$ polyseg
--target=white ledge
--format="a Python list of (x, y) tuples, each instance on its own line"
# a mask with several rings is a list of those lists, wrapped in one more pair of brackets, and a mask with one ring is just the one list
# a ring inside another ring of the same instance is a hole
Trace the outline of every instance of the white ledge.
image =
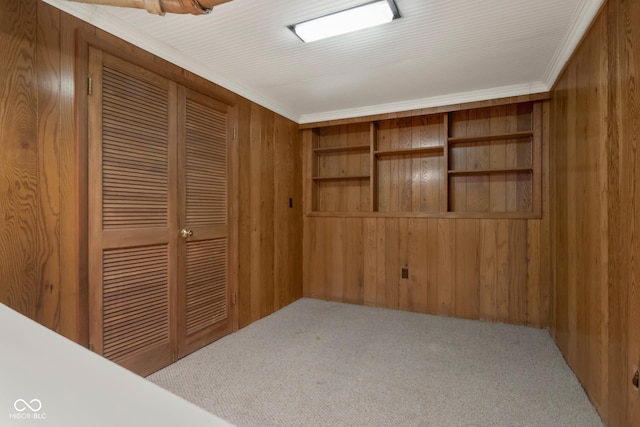
[(0, 426), (31, 426), (36, 425), (62, 427), (137, 427), (214, 426), (223, 427), (232, 425), (219, 418), (46, 328), (5, 306), (0, 304), (0, 393)]

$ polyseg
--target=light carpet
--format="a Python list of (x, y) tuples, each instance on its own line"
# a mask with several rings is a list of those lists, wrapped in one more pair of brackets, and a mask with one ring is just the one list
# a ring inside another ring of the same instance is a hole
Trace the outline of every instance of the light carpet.
[(574, 426), (578, 427), (603, 426), (599, 417), (547, 331), (510, 325), (464, 320), (308, 299), (302, 299), (263, 319), (192, 354), (147, 378), (154, 383), (239, 426)]

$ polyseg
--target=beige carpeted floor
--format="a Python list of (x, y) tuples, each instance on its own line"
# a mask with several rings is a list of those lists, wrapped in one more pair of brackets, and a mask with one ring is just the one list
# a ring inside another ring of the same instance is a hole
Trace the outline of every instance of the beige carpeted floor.
[(471, 321), (306, 299), (302, 299), (276, 313), (216, 342), (147, 378), (153, 382), (239, 426), (568, 426), (585, 427), (603, 425), (575, 377), (569, 369), (547, 331), (515, 326)]

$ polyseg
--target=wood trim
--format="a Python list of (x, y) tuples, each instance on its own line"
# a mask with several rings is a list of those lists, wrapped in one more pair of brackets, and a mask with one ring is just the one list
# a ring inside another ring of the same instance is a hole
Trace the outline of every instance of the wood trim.
[(532, 211), (537, 214), (541, 215), (542, 211), (542, 169), (543, 165), (542, 158), (543, 130), (543, 108), (542, 103), (535, 103), (533, 106), (532, 127), (533, 131), (532, 150)]
[(227, 124), (228, 122), (228, 150), (227, 155), (228, 179), (227, 186), (228, 196), (227, 200), (228, 218), (228, 229), (227, 236), (229, 249), (228, 250), (227, 285), (229, 288), (229, 297), (232, 299), (229, 312), (232, 318), (231, 323), (231, 332), (237, 331), (239, 327), (238, 322), (238, 290), (239, 246), (238, 242), (239, 234), (239, 166), (238, 125), (238, 111), (237, 106), (233, 106), (228, 109)]
[(449, 177), (448, 172), (450, 167), (449, 154), (449, 146), (448, 142), (449, 134), (449, 113), (443, 113), (443, 132), (442, 139), (444, 143), (443, 147), (444, 151), (443, 156), (444, 156), (441, 180), (441, 204), (440, 209), (444, 212), (450, 212), (449, 189)]
[[(449, 144), (476, 142), (492, 141), (499, 140), (520, 139), (527, 138), (534, 136), (534, 131), (533, 130), (529, 131), (524, 131), (508, 133), (488, 135), (479, 136), (459, 137), (454, 137), (448, 138)], [(533, 105), (540, 105), (537, 103)]]
[(368, 179), (371, 177), (368, 175), (347, 175), (343, 176), (320, 176), (312, 177), (312, 180), (316, 181), (339, 180), (351, 180)]
[(374, 156), (391, 156), (414, 155), (421, 155), (444, 156), (444, 146), (437, 146), (435, 147), (412, 148), (397, 150), (388, 150), (374, 151)]
[(370, 145), (358, 145), (356, 146), (330, 147), (324, 148), (312, 148), (313, 152), (317, 154), (339, 153), (343, 152), (364, 151), (370, 151)]
[(471, 211), (449, 212), (361, 212), (322, 212), (317, 211), (305, 213), (307, 217), (340, 218), (445, 218), (459, 218), (463, 219), (467, 218), (486, 219), (541, 219), (541, 215), (534, 212), (477, 212)]
[(179, 67), (148, 52), (136, 46), (124, 41), (101, 30), (96, 30), (96, 34), (92, 34), (80, 29), (78, 29), (78, 54), (89, 47), (94, 47), (104, 52), (144, 69), (149, 70), (158, 75), (181, 85), (189, 89), (199, 92), (228, 106), (234, 106), (237, 102), (238, 95)]
[(359, 123), (409, 117), (413, 117), (441, 113), (445, 113), (463, 110), (529, 102), (549, 100), (552, 95), (548, 92), (543, 93), (502, 98), (491, 100), (480, 101), (427, 108), (415, 110), (349, 118), (301, 124), (299, 128), (302, 130), (339, 125)]
[[(90, 342), (90, 315), (91, 297), (88, 287), (89, 279), (88, 256), (89, 251), (88, 198), (88, 142), (89, 104), (87, 83), (89, 75), (89, 51), (88, 46), (84, 41), (83, 36), (89, 33), (77, 29), (73, 32), (75, 48), (74, 110), (75, 132), (75, 158), (72, 164), (76, 170), (70, 172), (74, 175), (68, 178), (75, 181), (76, 190), (75, 199), (77, 224), (73, 225), (73, 231), (76, 235), (75, 242), (78, 251), (75, 253), (77, 281), (73, 284), (77, 293), (77, 299), (75, 303), (78, 313), (75, 327), (77, 342), (89, 348)], [(66, 20), (72, 19), (69, 15), (63, 14)]]
[[(87, 192), (94, 198), (94, 203), (87, 203), (88, 223), (88, 283), (102, 283), (102, 257), (93, 255), (102, 252), (102, 180), (86, 180)], [(102, 176), (102, 144), (98, 142), (102, 140), (102, 97), (97, 94), (88, 98), (87, 105), (88, 111), (86, 124), (88, 137), (85, 148), (88, 154), (87, 168), (91, 166), (95, 175)], [(103, 354), (103, 326), (102, 321), (92, 321), (96, 319), (103, 319), (103, 298), (101, 286), (88, 286), (89, 302), (89, 342), (91, 350), (101, 355)], [(93, 80), (96, 87), (102, 87), (102, 74), (103, 52), (97, 49), (89, 49), (88, 60), (88, 74)]]
[(458, 170), (449, 170), (448, 172), (449, 176), (460, 175), (467, 175), (465, 176), (474, 175), (499, 174), (515, 173), (526, 172), (533, 172), (533, 168), (522, 167), (517, 168), (491, 169), (480, 169)]
[(369, 210), (374, 213), (378, 208), (378, 166), (375, 154), (377, 150), (377, 122), (371, 122), (370, 127), (370, 148), (369, 152), (370, 170), (370, 206)]

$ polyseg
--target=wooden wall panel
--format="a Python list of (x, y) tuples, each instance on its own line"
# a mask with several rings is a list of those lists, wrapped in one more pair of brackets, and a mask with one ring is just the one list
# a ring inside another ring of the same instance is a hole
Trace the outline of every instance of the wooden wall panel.
[[(616, 258), (623, 256), (624, 260), (620, 266), (624, 271), (622, 279), (617, 285), (629, 284), (625, 294), (628, 299), (626, 325), (620, 325), (626, 329), (627, 357), (623, 364), (626, 368), (620, 378), (629, 397), (628, 404), (628, 423), (635, 427), (640, 426), (640, 392), (630, 384), (629, 378), (640, 368), (640, 276), (637, 264), (640, 257), (640, 240), (637, 235), (640, 228), (640, 172), (640, 101), (637, 96), (640, 91), (639, 75), (640, 71), (640, 29), (636, 23), (640, 21), (640, 6), (639, 2), (618, 0), (616, 5), (618, 15), (617, 30), (618, 55), (616, 55), (619, 67), (614, 82), (620, 82), (618, 111), (619, 137), (618, 141), (620, 182), (619, 196), (621, 216), (619, 225), (621, 230), (617, 235), (623, 237), (623, 245)], [(625, 299), (621, 298), (619, 303), (624, 304)], [(624, 249), (629, 249), (625, 254)]]
[[(47, 261), (42, 259), (38, 238), (44, 225), (40, 210), (42, 192), (38, 182), (39, 153), (38, 140), (38, 88), (34, 85), (37, 81), (37, 10), (35, 1), (10, 0), (0, 3), (0, 51), (3, 59), (0, 63), (0, 93), (4, 94), (0, 102), (0, 212), (0, 284), (0, 301), (33, 318), (41, 316), (44, 312), (37, 310), (41, 297), (45, 295), (44, 288), (41, 284), (41, 266)], [(58, 327), (51, 322), (50, 327)], [(51, 311), (49, 306), (45, 312)]]
[(621, 0), (608, 0), (552, 91), (551, 165), (552, 223), (551, 229), (554, 278), (551, 331), (562, 352), (605, 422), (610, 426), (640, 426), (640, 395), (632, 388), (633, 367), (640, 364), (640, 324), (637, 270), (636, 266), (639, 250), (636, 228), (640, 217), (638, 182), (640, 178), (638, 137), (639, 131), (637, 91), (638, 59), (640, 55), (640, 32), (635, 24), (640, 18), (640, 3)]
[(258, 105), (242, 99), (238, 104), (239, 124), (238, 142), (240, 171), (239, 182), (239, 214), (238, 321), (239, 327), (243, 327), (274, 312), (302, 296), (302, 223), (301, 136), (296, 124)]
[[(238, 218), (230, 218), (238, 223), (238, 257), (231, 280), (238, 280), (238, 323), (244, 326), (301, 297), (302, 293), (302, 210), (300, 133), (296, 124), (195, 75), (141, 50), (38, 0), (2, 0), (0, 4), (0, 88), (0, 229), (0, 301), (85, 346), (88, 342), (88, 320), (86, 278), (86, 236), (82, 230), (86, 225), (86, 206), (81, 202), (86, 196), (86, 153), (76, 111), (81, 115), (86, 109), (84, 86), (75, 94), (76, 65), (81, 72), (84, 67), (82, 53), (76, 51), (77, 36), (116, 46), (115, 50), (134, 57), (138, 65), (150, 67), (166, 77), (236, 105), (233, 117), (237, 119), (237, 149), (229, 161), (238, 163)], [(253, 270), (255, 262), (252, 254), (257, 255), (258, 270)], [(81, 56), (76, 64), (76, 53)]]
[[(498, 219), (305, 217), (305, 249), (304, 258), (305, 296), (330, 300), (442, 315), (543, 327), (548, 324), (548, 311), (550, 284), (549, 269), (542, 266), (540, 260), (549, 258), (543, 253), (549, 239), (540, 233), (548, 220)], [(401, 278), (401, 269), (406, 266), (409, 270), (408, 279)], [(532, 273), (536, 280), (529, 278)]]

